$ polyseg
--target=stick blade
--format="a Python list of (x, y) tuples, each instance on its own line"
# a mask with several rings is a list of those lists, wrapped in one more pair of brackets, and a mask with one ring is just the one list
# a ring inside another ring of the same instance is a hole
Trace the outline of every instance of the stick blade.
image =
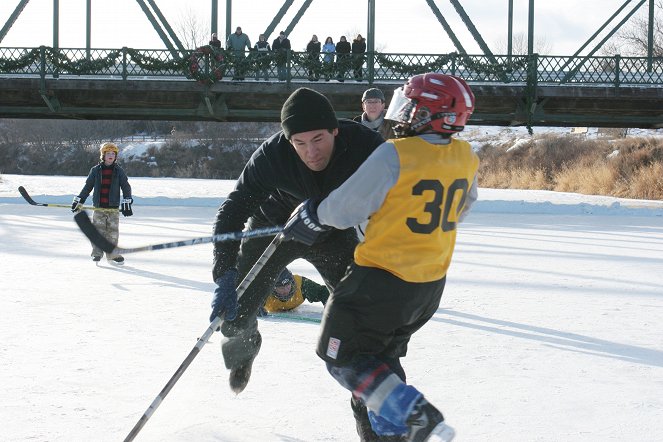
[(106, 239), (95, 227), (85, 211), (80, 211), (73, 217), (82, 232), (87, 236), (90, 241), (105, 252), (108, 253), (112, 253), (115, 248), (115, 245)]
[(34, 201), (27, 191), (23, 186), (18, 186), (18, 190), (21, 195), (26, 201), (27, 202), (32, 205), (40, 205), (35, 201)]

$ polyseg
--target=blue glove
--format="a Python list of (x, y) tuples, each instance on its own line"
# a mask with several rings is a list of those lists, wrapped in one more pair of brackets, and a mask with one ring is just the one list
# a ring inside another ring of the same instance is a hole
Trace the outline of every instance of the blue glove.
[(214, 296), (212, 302), (212, 312), (210, 318), (210, 322), (212, 322), (219, 316), (225, 313), (224, 320), (233, 320), (237, 314), (237, 301), (236, 282), (238, 274), (236, 269), (229, 269), (220, 276), (216, 281), (217, 287), (214, 292)]
[(330, 227), (321, 224), (317, 216), (317, 205), (312, 199), (308, 199), (299, 205), (291, 215), (282, 232), (283, 240), (294, 240), (305, 244), (309, 246), (313, 245), (316, 241), (319, 235), (331, 229)]

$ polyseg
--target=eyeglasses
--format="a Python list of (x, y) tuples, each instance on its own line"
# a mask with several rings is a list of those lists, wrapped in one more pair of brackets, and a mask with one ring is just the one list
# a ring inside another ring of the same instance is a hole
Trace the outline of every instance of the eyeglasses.
[(368, 99), (363, 102), (366, 104), (381, 104), (382, 102), (382, 100), (376, 99)]

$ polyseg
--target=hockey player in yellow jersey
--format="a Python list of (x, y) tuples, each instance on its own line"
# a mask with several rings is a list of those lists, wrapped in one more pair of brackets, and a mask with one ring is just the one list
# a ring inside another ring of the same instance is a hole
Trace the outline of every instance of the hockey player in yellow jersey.
[(286, 267), (281, 273), (265, 303), (263, 309), (259, 314), (263, 315), (268, 313), (288, 311), (295, 309), (306, 301), (311, 302), (321, 302), (325, 305), (329, 296), (329, 292), (326, 286), (313, 281), (300, 275), (293, 275)]
[[(306, 200), (294, 211), (283, 231), (284, 238), (310, 244), (315, 242), (320, 234), (331, 227), (343, 229), (368, 221), (364, 238), (355, 249), (354, 261), (329, 298), (323, 316), (316, 354), (325, 361), (332, 377), (353, 394), (352, 403), (361, 440), (402, 441), (452, 440), (455, 431), (447, 425), (441, 412), (415, 387), (407, 384), (400, 358), (406, 355), (408, 342), (413, 334), (432, 318), (438, 309), (455, 246), (457, 226), (477, 198), (477, 174), (479, 159), (467, 142), (455, 139), (452, 134), (462, 131), (474, 108), (474, 96), (467, 83), (458, 77), (436, 73), (411, 76), (404, 86), (395, 90), (385, 117), (396, 122), (395, 131), (398, 138), (389, 140), (379, 146), (348, 180), (322, 200)], [(362, 422), (357, 417), (368, 408), (368, 422)]]

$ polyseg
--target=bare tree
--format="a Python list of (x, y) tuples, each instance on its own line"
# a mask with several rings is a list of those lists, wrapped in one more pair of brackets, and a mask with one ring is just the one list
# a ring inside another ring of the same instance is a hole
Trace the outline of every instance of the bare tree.
[[(512, 55), (526, 55), (528, 51), (528, 43), (527, 36), (522, 32), (513, 34), (512, 39)], [(550, 54), (552, 51), (552, 45), (548, 42), (544, 36), (535, 36), (534, 47), (534, 52), (540, 54)], [(506, 37), (496, 43), (496, 55), (503, 55), (508, 53), (508, 42)]]
[[(649, 19), (648, 8), (643, 7), (641, 11), (627, 22), (624, 28), (618, 32), (614, 43), (615, 47), (619, 48), (622, 55), (640, 56), (644, 56), (648, 55)], [(653, 43), (653, 57), (663, 57), (663, 0), (657, 0), (655, 3)]]
[(183, 45), (188, 49), (194, 49), (204, 45), (208, 44), (211, 35), (209, 31), (211, 27), (208, 20), (200, 19), (190, 7), (186, 7), (183, 11), (175, 25), (176, 31)]

